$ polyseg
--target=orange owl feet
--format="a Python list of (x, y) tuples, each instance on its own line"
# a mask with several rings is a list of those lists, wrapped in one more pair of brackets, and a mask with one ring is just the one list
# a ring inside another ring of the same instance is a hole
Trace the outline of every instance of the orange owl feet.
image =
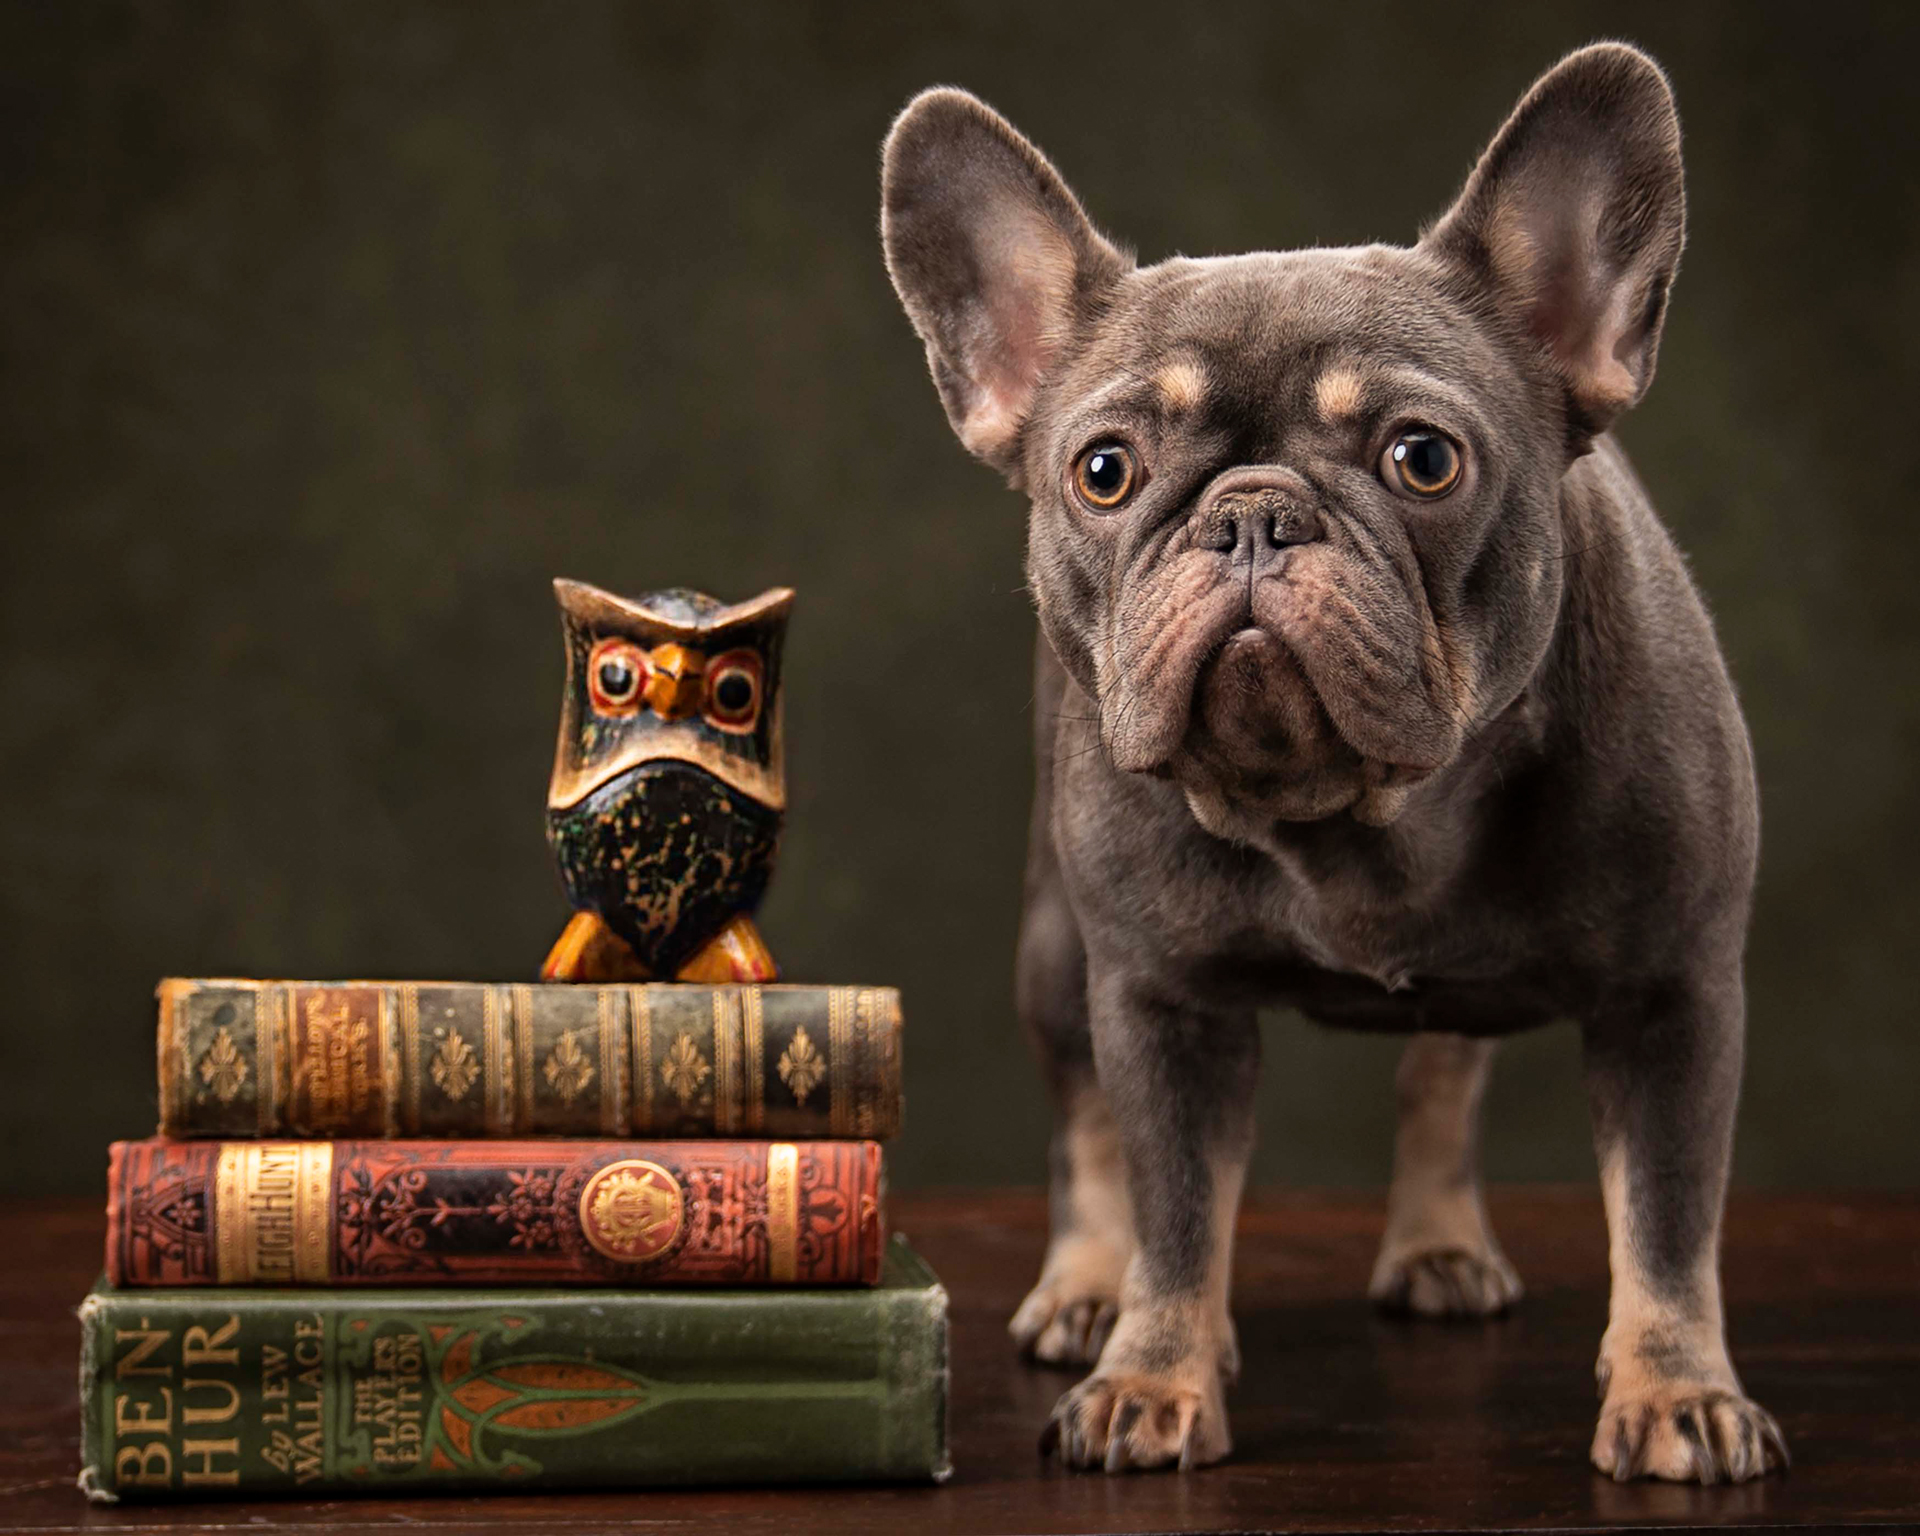
[[(540, 972), (543, 981), (626, 983), (653, 979), (631, 949), (597, 914), (577, 911), (549, 952)], [(779, 975), (776, 964), (752, 920), (744, 915), (735, 917), (675, 975), (678, 982), (743, 983), (772, 981)]]

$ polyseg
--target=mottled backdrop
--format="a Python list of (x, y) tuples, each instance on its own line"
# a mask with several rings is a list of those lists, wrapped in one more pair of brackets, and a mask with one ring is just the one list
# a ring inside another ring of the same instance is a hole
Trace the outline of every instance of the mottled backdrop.
[[(1027, 796), (1030, 611), (1021, 587), (1022, 507), (952, 442), (878, 260), (875, 149), (893, 111), (922, 84), (958, 81), (992, 99), (1049, 148), (1100, 220), (1145, 256), (1412, 237), (1537, 70), (1595, 35), (1638, 39), (1670, 67), (1686, 125), (1692, 235), (1653, 392), (1623, 433), (1712, 602), (1756, 734), (1766, 821), (1739, 1174), (1753, 1183), (1912, 1183), (1917, 1179), (1916, 616), (1916, 12), (1908, 6), (1580, 5), (1101, 4), (974, 3), (732, 7), (727, 28), (690, 5), (10, 5), (0, 12), (0, 952), (0, 1135), (13, 1188), (96, 1188), (105, 1140), (153, 1125), (151, 984), (161, 973), (518, 977), (534, 968), (565, 914), (540, 830), (562, 669), (552, 574), (631, 591), (684, 581), (736, 598), (781, 581), (799, 588), (789, 658), (790, 831), (763, 928), (795, 978), (898, 982), (909, 1005), (909, 1128), (892, 1161), (897, 1184), (1033, 1180), (1041, 1171), (1044, 1107), (1011, 1011), (1010, 970)], [(1283, 1016), (1270, 1025), (1259, 1178), (1373, 1183), (1386, 1172), (1393, 1041), (1322, 1034)], [(1591, 1165), (1570, 1030), (1510, 1046), (1492, 1092), (1489, 1156), (1496, 1177), (1585, 1177)]]

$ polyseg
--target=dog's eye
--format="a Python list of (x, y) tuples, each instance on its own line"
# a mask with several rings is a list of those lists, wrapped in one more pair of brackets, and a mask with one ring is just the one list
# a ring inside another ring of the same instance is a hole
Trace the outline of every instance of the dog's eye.
[(1380, 473), (1390, 489), (1398, 489), (1418, 499), (1436, 499), (1449, 493), (1458, 483), (1462, 470), (1462, 457), (1457, 444), (1444, 434), (1429, 428), (1416, 428), (1402, 433), (1389, 444), (1383, 455)]
[(1076, 491), (1087, 505), (1097, 510), (1108, 511), (1118, 507), (1130, 497), (1137, 485), (1138, 473), (1133, 452), (1123, 444), (1110, 442), (1098, 444), (1084, 452), (1076, 462), (1073, 477)]

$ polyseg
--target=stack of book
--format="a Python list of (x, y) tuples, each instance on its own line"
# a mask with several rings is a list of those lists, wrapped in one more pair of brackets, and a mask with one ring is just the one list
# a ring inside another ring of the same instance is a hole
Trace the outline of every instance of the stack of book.
[(935, 1478), (946, 1476), (946, 1293), (902, 1238), (884, 1235), (881, 1142), (900, 1126), (901, 1009), (891, 989), (771, 985), (312, 983), (171, 980), (159, 988), (160, 1136), (111, 1148), (106, 1277), (82, 1305), (83, 1488), (96, 1499), (284, 1491), (337, 1492)]

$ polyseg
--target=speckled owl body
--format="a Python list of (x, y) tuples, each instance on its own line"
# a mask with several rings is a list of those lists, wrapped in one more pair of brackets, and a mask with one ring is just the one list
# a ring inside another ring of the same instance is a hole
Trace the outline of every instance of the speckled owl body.
[(547, 811), (547, 833), (569, 900), (577, 910), (599, 915), (655, 977), (671, 977), (733, 919), (753, 912), (772, 873), (785, 806), (778, 671), (792, 592), (781, 588), (735, 606), (680, 588), (628, 600), (577, 582), (556, 581), (567, 654), (567, 682)]

